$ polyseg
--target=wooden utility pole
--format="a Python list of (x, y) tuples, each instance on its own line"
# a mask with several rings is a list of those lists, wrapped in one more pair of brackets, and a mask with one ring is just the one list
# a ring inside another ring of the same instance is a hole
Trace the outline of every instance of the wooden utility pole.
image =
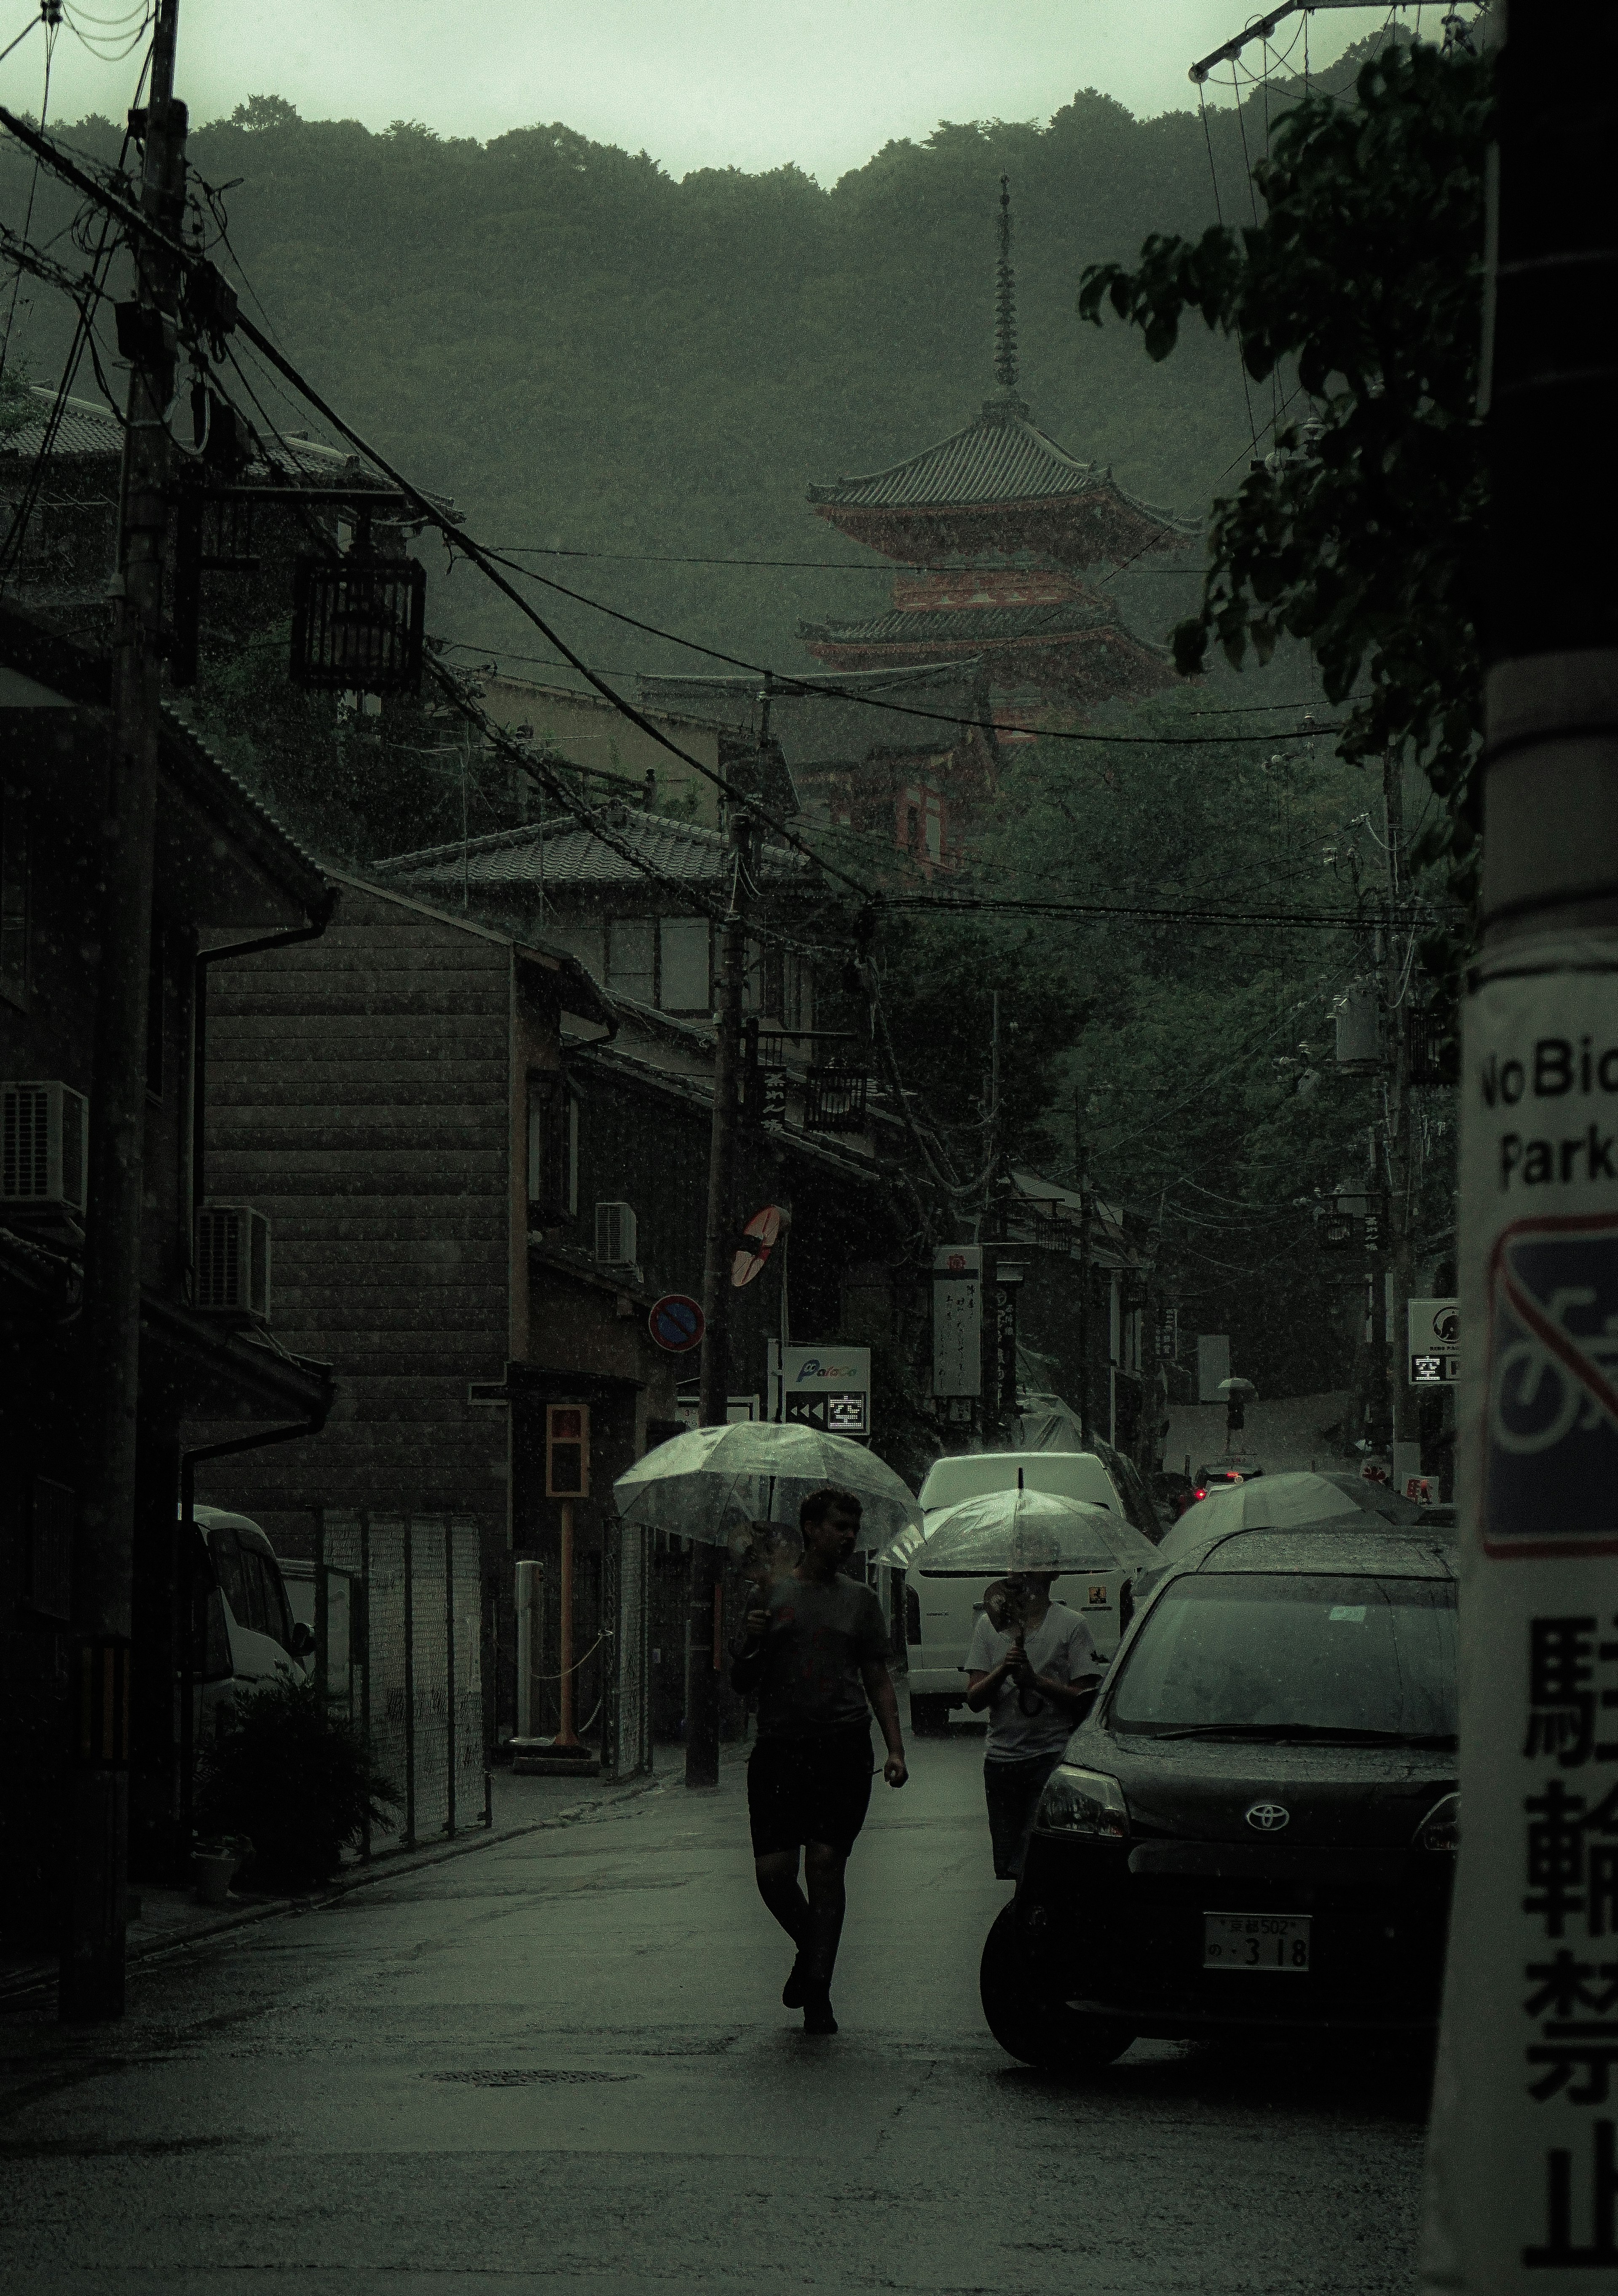
[[(85, 1431), (73, 1583), (74, 1683), (67, 1886), (61, 1960), (60, 2015), (73, 2021), (119, 2017), (124, 2007), (124, 1924), (128, 1842), (128, 1712), (135, 1523), (146, 1033), (161, 692), (162, 605), (168, 448), (167, 411), (172, 393), (179, 281), (176, 259), (136, 238), (135, 301), (119, 308), (120, 347), (130, 360), (112, 644), (112, 725), (100, 854), (99, 947), (81, 1332)], [(172, 96), (179, 0), (160, 0), (154, 31), (141, 193), (142, 214), (173, 236), (183, 215), (186, 110)]]
[(1079, 1293), (1077, 1327), (1079, 1363), (1077, 1403), (1082, 1443), (1088, 1447), (1092, 1439), (1091, 1341), (1091, 1203), (1078, 1089), (1074, 1093), (1074, 1132), (1078, 1191), (1080, 1199), (1079, 1230)]
[(1480, 939), (1467, 968), (1462, 1020), (1458, 1479), (1460, 1572), (1459, 1841), (1427, 2173), (1421, 2282), (1433, 2296), (1525, 2296), (1528, 2291), (1618, 2289), (1618, 2122), (1600, 2050), (1614, 1948), (1614, 1791), (1618, 1783), (1618, 1427), (1611, 1360), (1618, 1267), (1618, 588), (1609, 537), (1618, 515), (1618, 468), (1611, 453), (1580, 454), (1589, 415), (1618, 390), (1618, 184), (1609, 162), (1618, 10), (1581, 0), (1551, 10), (1499, 0), (1485, 22), (1497, 58), (1482, 383), (1492, 533), (1482, 618), (1485, 665)]
[[(699, 1418), (703, 1426), (727, 1423), (730, 1372), (728, 1320), (731, 1267), (738, 1226), (735, 1204), (735, 1161), (741, 1078), (741, 1027), (746, 947), (744, 851), (748, 818), (742, 804), (727, 800), (726, 827), (730, 882), (729, 908), (720, 938), (706, 1233), (702, 1300), (704, 1321), (700, 1367)], [(687, 1787), (717, 1785), (724, 1549), (710, 1541), (698, 1541), (693, 1546), (686, 1705)], [(768, 694), (764, 698), (761, 742), (768, 737)]]

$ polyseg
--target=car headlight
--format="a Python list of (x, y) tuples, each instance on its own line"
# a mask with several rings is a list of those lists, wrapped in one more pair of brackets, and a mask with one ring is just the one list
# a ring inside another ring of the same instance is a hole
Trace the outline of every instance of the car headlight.
[(1121, 1790), (1115, 1778), (1064, 1762), (1054, 1770), (1041, 1794), (1034, 1821), (1036, 1829), (1042, 1833), (1098, 1838), (1122, 1839), (1129, 1835), (1129, 1813)]
[(1429, 1812), (1417, 1831), (1414, 1840), (1415, 1847), (1430, 1851), (1452, 1854), (1458, 1850), (1460, 1839), (1459, 1797), (1458, 1792), (1450, 1792), (1441, 1799)]

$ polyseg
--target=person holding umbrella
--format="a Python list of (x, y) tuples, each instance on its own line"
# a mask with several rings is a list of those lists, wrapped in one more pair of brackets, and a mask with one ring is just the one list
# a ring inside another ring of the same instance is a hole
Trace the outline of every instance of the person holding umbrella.
[(1090, 1702), (1103, 1669), (1086, 1621), (1079, 1613), (1050, 1599), (1055, 1570), (1025, 1565), (987, 1591), (967, 1656), (967, 1707), (973, 1712), (990, 1711), (983, 1775), (996, 1877), (1017, 1879), (1039, 1797)]
[[(862, 1503), (848, 1491), (828, 1488), (807, 1495), (800, 1511), (802, 1557), (788, 1574), (767, 1578), (750, 1604), (729, 1677), (737, 1693), (758, 1698), (758, 1740), (748, 1764), (749, 1816), (758, 1888), (767, 1907), (793, 1939), (797, 1953), (781, 1997), (784, 2006), (803, 2008), (805, 2034), (836, 2034), (829, 1989), (845, 1911), (844, 1869), (868, 1808), (874, 1764), (869, 1724), (874, 1709), (888, 1751), (883, 1773), (889, 1786), (901, 1788), (908, 1776), (895, 1694), (888, 1667), (888, 1631), (875, 1592), (842, 1572), (859, 1538)], [(808, 1897), (797, 1879), (801, 1851)]]

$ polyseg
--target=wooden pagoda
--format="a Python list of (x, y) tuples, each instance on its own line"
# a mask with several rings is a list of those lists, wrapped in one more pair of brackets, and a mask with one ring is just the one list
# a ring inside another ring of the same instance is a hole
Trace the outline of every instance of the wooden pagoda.
[(839, 670), (863, 671), (981, 657), (988, 672), (997, 720), (1031, 725), (1055, 704), (1088, 710), (1115, 698), (1145, 695), (1174, 678), (1169, 652), (1129, 631), (1111, 602), (1081, 578), (1092, 566), (1125, 563), (1150, 552), (1185, 546), (1198, 525), (1138, 500), (1117, 484), (1109, 468), (1079, 461), (1034, 423), (1018, 391), (1008, 184), (1001, 179), (995, 373), (999, 390), (967, 426), (900, 463), (808, 489), (812, 509), (846, 535), (899, 562), (889, 610), (867, 619), (800, 625), (800, 635), (817, 658)]

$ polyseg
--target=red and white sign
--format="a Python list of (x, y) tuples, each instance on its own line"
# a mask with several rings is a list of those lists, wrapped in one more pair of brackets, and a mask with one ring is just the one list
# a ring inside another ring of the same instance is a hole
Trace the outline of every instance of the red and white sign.
[(760, 1273), (781, 1234), (783, 1220), (781, 1208), (772, 1205), (762, 1209), (749, 1220), (742, 1234), (752, 1242), (735, 1251), (731, 1274), (731, 1285), (739, 1288), (752, 1281)]

